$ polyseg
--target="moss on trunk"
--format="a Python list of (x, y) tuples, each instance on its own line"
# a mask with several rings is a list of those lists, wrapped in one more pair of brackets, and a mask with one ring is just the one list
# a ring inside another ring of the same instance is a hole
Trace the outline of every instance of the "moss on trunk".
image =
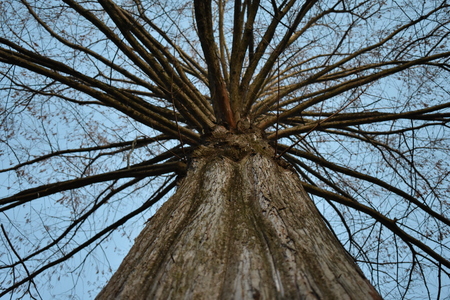
[(135, 244), (122, 264), (97, 299), (359, 299), (381, 299), (377, 293), (326, 226), (314, 205), (303, 189), (297, 176), (292, 170), (280, 166), (273, 158), (273, 149), (256, 133), (233, 135), (223, 132), (215, 132), (207, 145), (200, 148), (194, 153), (186, 177), (181, 181), (176, 194), (163, 205), (136, 240)]

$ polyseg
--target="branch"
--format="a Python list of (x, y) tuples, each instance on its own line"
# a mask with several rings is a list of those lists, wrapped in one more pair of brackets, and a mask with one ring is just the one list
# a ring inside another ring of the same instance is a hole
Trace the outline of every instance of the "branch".
[[(438, 113), (430, 114), (433, 112), (445, 109), (450, 107), (450, 102), (449, 102), (417, 110), (400, 113), (391, 113), (367, 112), (351, 114), (330, 114), (326, 119), (310, 122), (278, 131), (278, 137), (283, 137), (312, 131), (318, 128), (322, 129), (327, 128), (342, 128), (351, 126), (369, 124), (374, 123), (378, 123), (386, 121), (392, 121), (401, 119), (418, 120), (436, 120), (436, 118), (445, 122), (450, 121), (449, 114), (447, 113)], [(267, 135), (269, 139), (274, 139), (275, 133)]]
[[(420, 202), (419, 200), (403, 191), (375, 177), (352, 170), (338, 165), (317, 156), (309, 152), (308, 152), (293, 148), (292, 148), (287, 151), (292, 154), (300, 157), (305, 158), (316, 163), (321, 166), (343, 174), (370, 182), (379, 186), (400, 196), (405, 199), (414, 204), (430, 215), (434, 217), (442, 222), (450, 227), (450, 220), (444, 216), (436, 212), (426, 205)], [(287, 146), (278, 144), (279, 149), (287, 149)]]
[[(134, 148), (142, 147), (156, 141), (162, 141), (167, 139), (169, 137), (162, 135), (152, 138), (146, 138), (123, 142), (116, 143), (112, 143), (107, 145), (85, 148), (69, 149), (58, 151), (43, 155), (32, 160), (27, 161), (23, 163), (20, 163), (12, 167), (5, 169), (0, 169), (0, 173), (16, 170), (24, 166), (40, 162), (48, 159), (54, 157), (63, 156), (64, 154), (75, 153), (88, 152), (101, 150), (115, 148), (130, 146), (135, 143)], [(126, 151), (128, 148), (122, 150)]]
[(31, 280), (46, 270), (67, 260), (103, 236), (111, 233), (115, 229), (123, 224), (133, 217), (144, 211), (150, 207), (161, 199), (176, 186), (176, 180), (173, 180), (168, 186), (156, 193), (149, 199), (139, 208), (123, 217), (109, 226), (105, 228), (83, 243), (62, 257), (46, 264), (32, 273), (27, 277), (0, 292), (0, 298), (23, 284)]
[(371, 208), (362, 204), (361, 204), (354, 200), (319, 188), (310, 184), (303, 182), (302, 184), (306, 191), (317, 196), (329, 199), (355, 209), (364, 213), (372, 217), (379, 222), (385, 226), (398, 236), (408, 244), (411, 244), (416, 246), (423, 251), (433, 258), (438, 262), (447, 267), (450, 268), (450, 261), (449, 261), (431, 249), (431, 248), (415, 238), (408, 234), (397, 225), (395, 220), (391, 220), (382, 214)]
[[(292, 43), (291, 38), (294, 34), (298, 26), (307, 14), (317, 2), (317, 0), (306, 0), (304, 5), (303, 5), (290, 26), (284, 35), (282, 39), (277, 45), (261, 69), (256, 76), (249, 88), (248, 94), (245, 100), (244, 109), (244, 114), (249, 114), (251, 107), (255, 102), (269, 74), (274, 68), (276, 62), (280, 56), (288, 47)], [(249, 65), (249, 68), (244, 76), (243, 83), (245, 87), (252, 77), (253, 78), (256, 67), (255, 63)], [(319, 15), (314, 20), (319, 18), (323, 15)], [(285, 13), (287, 13), (287, 8), (285, 8)], [(281, 21), (281, 16), (277, 23)], [(258, 48), (254, 54), (258, 53)], [(273, 37), (273, 33), (271, 37)]]
[(212, 21), (211, 2), (213, 0), (194, 0), (195, 17), (198, 29), (198, 33), (208, 69), (209, 83), (209, 87), (211, 94), (211, 98), (218, 124), (224, 123), (233, 129), (236, 128), (236, 119), (235, 114), (232, 110), (229, 96), (220, 66), (220, 56), (218, 53), (217, 46), (214, 40), (214, 34)]
[[(76, 227), (80, 227), (87, 219), (90, 216), (99, 208), (110, 200), (113, 196), (131, 186), (137, 183), (143, 179), (142, 178), (134, 179), (118, 187), (113, 189), (112, 187), (115, 182), (110, 185), (105, 191), (108, 189), (111, 189), (110, 193), (104, 197), (101, 201), (98, 201), (99, 196), (91, 203), (95, 203), (89, 210), (76, 219), (73, 220), (70, 224), (58, 237), (54, 239), (52, 237), (52, 242), (43, 247), (36, 251), (25, 257), (24, 257), (22, 261), (26, 261), (45, 251), (58, 244), (70, 231)], [(18, 263), (1, 267), (2, 269), (7, 268), (14, 267)], [(102, 191), (101, 195), (104, 193)], [(77, 230), (73, 233), (75, 234)]]
[(5, 211), (12, 208), (35, 199), (47, 196), (64, 191), (70, 190), (93, 184), (117, 179), (130, 177), (133, 178), (140, 178), (150, 176), (160, 175), (173, 172), (180, 173), (184, 173), (186, 165), (180, 162), (169, 162), (156, 165), (131, 166), (127, 169), (123, 169), (102, 174), (89, 176), (45, 185), (25, 190), (18, 193), (12, 196), (0, 199), (0, 205), (8, 205), (1, 208), (0, 212)]
[[(174, 138), (184, 138), (186, 142), (193, 144), (197, 144), (199, 140), (199, 136), (190, 130), (183, 127), (179, 128), (177, 124), (161, 116), (162, 108), (152, 105), (136, 96), (125, 92), (93, 78), (89, 77), (62, 63), (29, 51), (0, 37), (0, 42), (17, 50), (19, 52), (14, 52), (0, 47), (0, 61), (10, 64), (16, 65), (53, 79), (64, 84), (89, 95), (115, 108), (133, 119), (171, 136)], [(61, 72), (67, 74), (62, 76)]]
[(209, 113), (208, 104), (203, 101), (203, 97), (186, 76), (177, 59), (162, 45), (153, 37), (127, 12), (109, 0), (99, 0), (100, 3), (133, 48), (136, 51), (140, 54), (154, 71), (156, 77), (151, 77), (166, 94), (166, 99), (170, 102), (174, 101), (183, 117), (192, 124), (199, 124), (195, 127), (203, 128), (206, 131), (211, 130), (214, 125), (212, 122), (213, 116)]
[[(10, 240), (4, 227), (3, 224), (0, 224), (0, 225), (2, 232), (6, 239), (8, 244), (13, 252), (16, 256), (19, 261), (19, 262), (23, 267), (28, 277), (30, 277), (30, 273), (24, 261), (16, 250), (14, 246)], [(35, 283), (33, 279), (31, 277), (30, 281), (34, 286), (36, 289), (37, 290), (38, 290)]]
[(337, 85), (324, 91), (318, 92), (322, 94), (307, 100), (299, 101), (300, 103), (291, 109), (287, 110), (279, 115), (279, 119), (277, 116), (271, 116), (266, 118), (259, 122), (258, 126), (263, 129), (267, 128), (277, 122), (282, 121), (291, 116), (299, 113), (316, 104), (324, 101), (350, 90), (370, 83), (387, 76), (392, 75), (414, 66), (423, 64), (442, 58), (446, 58), (450, 56), (450, 52), (445, 52), (411, 61), (403, 62), (399, 62), (397, 66), (377, 72), (377, 73), (372, 74), (351, 80)]

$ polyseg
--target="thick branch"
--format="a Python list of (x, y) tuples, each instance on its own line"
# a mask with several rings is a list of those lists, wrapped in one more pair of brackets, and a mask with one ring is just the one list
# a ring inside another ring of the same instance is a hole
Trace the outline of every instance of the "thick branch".
[(236, 128), (236, 119), (233, 111), (232, 110), (229, 96), (225, 81), (220, 66), (220, 56), (217, 50), (217, 46), (214, 40), (213, 24), (212, 23), (211, 0), (195, 0), (194, 4), (198, 33), (208, 69), (209, 81), (209, 86), (211, 93), (212, 102), (218, 123), (220, 124), (225, 122), (230, 128)]
[[(85, 93), (117, 109), (132, 118), (155, 129), (172, 136), (183, 138), (190, 143), (196, 144), (200, 137), (190, 130), (183, 127), (180, 128), (177, 124), (163, 117), (158, 112), (162, 109), (141, 99), (134, 95), (127, 93), (93, 78), (87, 76), (73, 69), (62, 63), (29, 51), (0, 37), (0, 42), (17, 49), (20, 53), (0, 48), (0, 61), (11, 64), (17, 65), (60, 82), (75, 89)], [(67, 74), (63, 76), (60, 72)], [(99, 91), (99, 89), (105, 92)]]
[[(290, 26), (281, 40), (276, 47), (272, 52), (262, 68), (258, 73), (252, 83), (249, 87), (249, 90), (244, 107), (245, 114), (249, 113), (252, 105), (256, 100), (259, 93), (268, 76), (274, 68), (275, 64), (281, 55), (287, 48), (292, 41), (290, 41), (300, 23), (311, 9), (316, 4), (317, 0), (307, 0), (298, 13)], [(253, 77), (253, 73), (249, 73), (247, 70), (244, 80), (249, 80), (249, 77)], [(251, 70), (250, 66), (249, 70)]]
[[(110, 16), (135, 51), (137, 51), (154, 70), (156, 77), (152, 77), (164, 91), (168, 100), (174, 101), (183, 117), (188, 120), (193, 124), (200, 123), (204, 130), (209, 131), (213, 126), (211, 116), (206, 115), (209, 111), (201, 100), (203, 97), (187, 78), (183, 70), (178, 63), (176, 58), (172, 55), (154, 38), (128, 13), (109, 0), (101, 0), (100, 2), (105, 10)], [(174, 67), (170, 66), (172, 62)]]

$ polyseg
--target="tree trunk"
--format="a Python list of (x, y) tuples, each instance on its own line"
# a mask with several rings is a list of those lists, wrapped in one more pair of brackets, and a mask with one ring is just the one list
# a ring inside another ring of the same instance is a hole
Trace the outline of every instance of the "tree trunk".
[(324, 223), (321, 216), (304, 190), (296, 174), (288, 168), (283, 167), (273, 159), (273, 150), (257, 133), (237, 135), (225, 135), (213, 138), (208, 146), (203, 146), (195, 152), (187, 175), (181, 182), (175, 195), (168, 200), (150, 220), (119, 268), (96, 299), (314, 299), (377, 299), (381, 298)]

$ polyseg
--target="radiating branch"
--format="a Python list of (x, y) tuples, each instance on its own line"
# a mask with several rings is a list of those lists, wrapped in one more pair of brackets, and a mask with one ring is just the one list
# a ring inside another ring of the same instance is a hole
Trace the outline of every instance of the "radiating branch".
[(217, 45), (214, 39), (214, 34), (212, 20), (212, 9), (211, 4), (212, 0), (194, 0), (194, 6), (198, 32), (199, 37), (208, 69), (209, 87), (211, 94), (211, 98), (218, 124), (224, 123), (231, 128), (236, 128), (236, 117), (232, 109), (229, 95), (220, 65), (220, 60), (216, 59), (220, 56)]
[(101, 240), (112, 233), (112, 231), (122, 225), (135, 216), (143, 212), (156, 203), (162, 198), (170, 192), (176, 185), (176, 180), (174, 180), (162, 189), (158, 191), (141, 206), (137, 209), (126, 215), (110, 225), (106, 227), (90, 238), (63, 256), (59, 258), (49, 262), (40, 268), (35, 270), (28, 276), (16, 282), (10, 286), (6, 288), (0, 292), (0, 298), (23, 284), (32, 280), (38, 275), (50, 268), (51, 268), (67, 260), (77, 253), (89, 246), (93, 245), (96, 241)]
[(390, 219), (381, 213), (352, 199), (350, 199), (341, 195), (327, 191), (312, 185), (304, 182), (303, 185), (306, 191), (317, 196), (329, 199), (362, 212), (370, 216), (385, 226), (402, 239), (406, 243), (415, 246), (423, 251), (428, 255), (433, 258), (439, 263), (450, 269), (450, 261), (445, 258), (433, 250), (428, 246), (422, 242), (407, 233), (403, 230), (396, 224), (396, 220)]
[[(309, 160), (314, 162), (323, 167), (327, 168), (336, 172), (340, 173), (363, 180), (377, 185), (400, 196), (405, 199), (409, 201), (418, 207), (431, 216), (432, 216), (450, 227), (450, 220), (444, 216), (436, 212), (428, 206), (409, 194), (389, 184), (378, 178), (341, 166), (319, 157), (309, 152), (300, 150), (298, 149), (292, 148), (287, 152), (292, 154)], [(285, 149), (288, 147), (284, 145), (277, 145), (281, 149)]]
[(154, 176), (173, 172), (183, 174), (187, 165), (178, 161), (155, 165), (131, 166), (128, 168), (119, 170), (96, 175), (79, 178), (45, 185), (21, 191), (15, 195), (0, 199), (0, 205), (3, 206), (0, 211), (5, 211), (12, 208), (35, 199), (36, 199), (58, 193), (64, 191), (76, 189), (85, 186), (97, 183), (124, 178), (141, 178), (149, 176)]

